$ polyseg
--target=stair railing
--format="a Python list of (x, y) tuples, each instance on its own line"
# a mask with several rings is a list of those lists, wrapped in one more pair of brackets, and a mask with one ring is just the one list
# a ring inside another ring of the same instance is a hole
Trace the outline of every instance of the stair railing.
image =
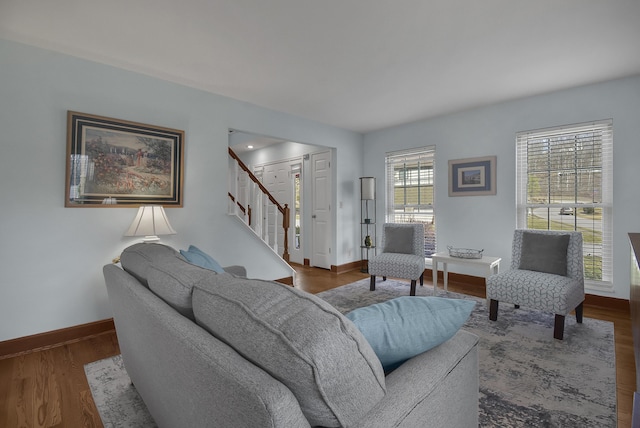
[(245, 223), (270, 247), (279, 255), (277, 226), (279, 221), (278, 216), (282, 215), (281, 227), (284, 231), (283, 251), (281, 255), (284, 260), (289, 262), (288, 234), (290, 225), (290, 209), (286, 203), (283, 207), (240, 159), (234, 151), (229, 147), (230, 162), (229, 175), (229, 189), (228, 193), (229, 199), (228, 210), (229, 214), (236, 215)]

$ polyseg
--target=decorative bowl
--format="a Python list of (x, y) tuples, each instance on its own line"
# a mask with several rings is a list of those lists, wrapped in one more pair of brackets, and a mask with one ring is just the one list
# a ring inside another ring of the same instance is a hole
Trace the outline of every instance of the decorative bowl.
[(452, 257), (468, 259), (478, 259), (482, 258), (483, 249), (479, 250), (475, 249), (455, 248), (451, 246), (447, 246), (450, 256)]

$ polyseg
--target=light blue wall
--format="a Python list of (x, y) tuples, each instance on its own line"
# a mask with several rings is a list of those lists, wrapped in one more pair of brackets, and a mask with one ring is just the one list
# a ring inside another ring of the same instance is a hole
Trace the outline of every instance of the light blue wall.
[(356, 226), (359, 210), (353, 188), (362, 171), (362, 135), (127, 71), (0, 39), (0, 201), (0, 341), (58, 329), (111, 317), (101, 269), (124, 248), (137, 240), (122, 236), (136, 212), (135, 208), (96, 209), (64, 208), (66, 129), (66, 111), (71, 110), (184, 130), (186, 134), (184, 208), (167, 209), (167, 213), (178, 234), (161, 240), (179, 249), (195, 243), (223, 264), (245, 264), (250, 276), (271, 279), (290, 275), (269, 250), (256, 249), (253, 235), (245, 232), (240, 223), (226, 215), (228, 129), (233, 128), (307, 143), (333, 147), (350, 162), (337, 162), (335, 201), (344, 201), (343, 208), (334, 214), (335, 219), (347, 219), (338, 222), (332, 241), (335, 249), (332, 264), (349, 262), (358, 241)]
[[(383, 130), (365, 135), (365, 175), (377, 176), (378, 195), (384, 195), (384, 152), (436, 144), (436, 171), (437, 179), (435, 196), (438, 251), (446, 251), (446, 245), (467, 248), (485, 248), (485, 254), (503, 257), (502, 268), (509, 268), (512, 232), (515, 227), (515, 134), (519, 131), (611, 118), (614, 126), (614, 205), (613, 210), (614, 256), (614, 289), (611, 293), (599, 292), (595, 294), (627, 299), (629, 295), (629, 255), (627, 233), (640, 230), (640, 183), (638, 171), (640, 167), (640, 76), (636, 76), (552, 93), (470, 110)], [(497, 155), (497, 196), (448, 197), (448, 160), (484, 156)], [(483, 272), (465, 270), (452, 264), (450, 271), (479, 275)], [(384, 214), (384, 198), (379, 198), (377, 208), (379, 216)]]

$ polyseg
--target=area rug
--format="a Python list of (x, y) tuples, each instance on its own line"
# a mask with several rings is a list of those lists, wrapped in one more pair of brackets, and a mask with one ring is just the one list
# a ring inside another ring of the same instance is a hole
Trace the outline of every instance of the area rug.
[[(564, 341), (553, 339), (554, 315), (520, 308), (504, 303), (500, 305), (497, 322), (489, 321), (486, 300), (438, 289), (438, 297), (469, 299), (477, 302), (473, 312), (463, 328), (479, 336), (480, 414), (480, 427), (617, 427), (614, 339), (614, 328), (611, 322), (585, 318), (582, 324), (577, 324), (574, 316), (566, 316)], [(345, 314), (353, 309), (409, 294), (409, 283), (391, 280), (377, 282), (375, 291), (369, 291), (369, 278), (317, 294)], [(433, 296), (433, 286), (417, 287), (416, 295)]]
[(157, 426), (154, 421), (137, 391), (133, 385), (124, 367), (121, 355), (112, 357), (84, 365), (85, 372), (93, 398), (105, 428), (125, 427), (130, 428), (153, 428)]
[[(577, 324), (574, 317), (566, 317), (565, 336), (563, 341), (553, 340), (553, 315), (536, 312), (522, 308), (515, 310), (512, 305), (501, 304), (497, 322), (489, 322), (486, 301), (469, 296), (439, 290), (438, 297), (469, 299), (477, 302), (473, 313), (463, 328), (479, 336), (480, 384), (480, 427), (617, 427), (613, 323), (585, 318), (583, 324)], [(126, 373), (120, 355), (84, 366), (93, 397), (105, 427), (152, 427), (156, 426)], [(391, 280), (379, 282), (375, 292), (369, 291), (369, 279), (353, 283), (317, 294), (344, 313), (354, 309), (409, 294), (409, 283)], [(417, 287), (417, 295), (432, 296), (433, 286)]]

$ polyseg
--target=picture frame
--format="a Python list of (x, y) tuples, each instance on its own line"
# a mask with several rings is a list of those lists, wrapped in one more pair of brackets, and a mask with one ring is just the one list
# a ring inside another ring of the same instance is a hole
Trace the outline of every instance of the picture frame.
[(167, 207), (183, 207), (184, 147), (184, 131), (95, 115), (69, 111), (67, 111), (67, 141), (65, 207), (107, 207), (151, 205), (161, 205)]
[(481, 157), (464, 159), (449, 160), (449, 196), (473, 196), (496, 195), (496, 156)]

